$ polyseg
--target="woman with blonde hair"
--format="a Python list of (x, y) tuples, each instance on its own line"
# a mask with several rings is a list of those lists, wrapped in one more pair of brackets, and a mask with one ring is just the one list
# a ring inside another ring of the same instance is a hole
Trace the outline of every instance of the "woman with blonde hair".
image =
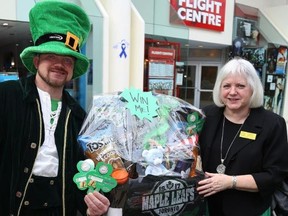
[(273, 193), (276, 187), (284, 178), (288, 171), (288, 159), (287, 155), (288, 149), (286, 124), (284, 118), (274, 113), (263, 108), (263, 88), (259, 77), (254, 67), (249, 61), (239, 58), (235, 58), (226, 63), (219, 73), (217, 77), (213, 92), (214, 105), (207, 106), (203, 110), (206, 116), (206, 120), (199, 140), (201, 149), (201, 155), (206, 178), (200, 182), (197, 189), (200, 194), (208, 199), (209, 216), (226, 216), (261, 215), (270, 215), (270, 207)]

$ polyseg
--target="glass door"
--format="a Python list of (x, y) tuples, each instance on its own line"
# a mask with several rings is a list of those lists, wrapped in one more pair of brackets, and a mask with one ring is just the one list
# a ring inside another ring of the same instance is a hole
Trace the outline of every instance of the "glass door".
[(185, 68), (183, 75), (183, 82), (181, 86), (179, 88), (179, 97), (184, 100), (190, 103), (190, 104), (194, 104), (195, 92), (196, 92), (195, 89), (196, 77), (197, 65), (186, 65)]
[(200, 73), (199, 78), (199, 88), (197, 88), (197, 97), (199, 97), (197, 107), (203, 108), (203, 107), (213, 103), (213, 97), (212, 95), (215, 81), (216, 81), (217, 74), (219, 67), (220, 66), (214, 65), (201, 65), (199, 73)]
[(199, 108), (201, 108), (209, 104), (213, 103), (212, 93), (218, 70), (221, 65), (213, 64), (205, 64), (197, 63), (195, 64), (186, 65), (183, 75), (183, 85), (179, 87), (179, 97), (184, 100), (190, 103)]

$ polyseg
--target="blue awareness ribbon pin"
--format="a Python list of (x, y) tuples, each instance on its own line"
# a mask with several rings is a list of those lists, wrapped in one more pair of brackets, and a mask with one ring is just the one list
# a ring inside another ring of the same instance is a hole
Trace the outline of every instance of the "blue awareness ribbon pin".
[(126, 48), (126, 44), (124, 43), (122, 43), (121, 46), (122, 51), (119, 56), (120, 56), (121, 59), (124, 54), (125, 59), (126, 57), (127, 59), (127, 55), (125, 51)]

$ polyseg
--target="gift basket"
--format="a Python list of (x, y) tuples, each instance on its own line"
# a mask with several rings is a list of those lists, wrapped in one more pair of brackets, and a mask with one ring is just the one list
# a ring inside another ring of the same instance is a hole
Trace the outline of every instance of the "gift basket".
[[(204, 199), (196, 191), (197, 182), (205, 177), (201, 167), (200, 150), (198, 140), (205, 118), (201, 110), (186, 102), (176, 97), (149, 92), (145, 92), (132, 88), (115, 94), (95, 95), (90, 109), (80, 131), (78, 140), (86, 155), (93, 165), (108, 164), (110, 168), (103, 169), (109, 171), (108, 183), (110, 188), (105, 191), (110, 200), (111, 207), (122, 208), (122, 215), (204, 215), (205, 205)], [(99, 178), (91, 176), (87, 175), (88, 180)], [(98, 168), (98, 173), (104, 168)], [(116, 179), (116, 184), (110, 178)]]

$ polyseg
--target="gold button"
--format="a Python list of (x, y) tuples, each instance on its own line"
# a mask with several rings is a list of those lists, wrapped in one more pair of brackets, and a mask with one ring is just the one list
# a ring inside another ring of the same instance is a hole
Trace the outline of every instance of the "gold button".
[(24, 173), (28, 173), (29, 172), (29, 168), (25, 167), (24, 169)]
[(24, 201), (24, 205), (28, 206), (30, 204), (29, 201)]
[(50, 185), (54, 185), (54, 180), (50, 180)]
[(44, 207), (47, 207), (48, 205), (47, 201), (46, 203), (43, 204)]
[(34, 183), (34, 179), (32, 178), (30, 178), (29, 182), (32, 183)]
[(33, 149), (35, 149), (37, 146), (37, 144), (35, 143), (31, 143), (30, 147)]
[(21, 196), (22, 198), (22, 194), (19, 190), (17, 193), (16, 191), (16, 197), (20, 198)]

